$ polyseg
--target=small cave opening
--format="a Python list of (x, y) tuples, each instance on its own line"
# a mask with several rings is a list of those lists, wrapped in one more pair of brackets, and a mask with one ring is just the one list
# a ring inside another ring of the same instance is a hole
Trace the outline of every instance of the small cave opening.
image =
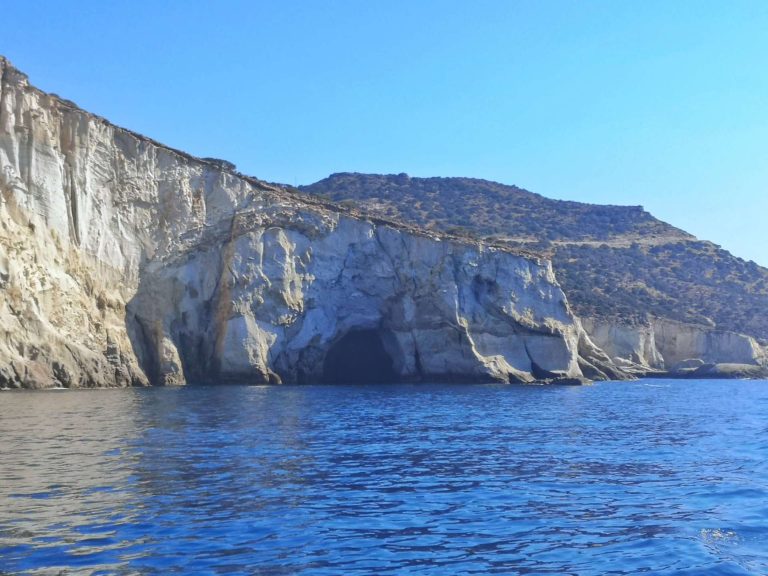
[(397, 382), (398, 377), (394, 367), (393, 359), (387, 351), (379, 331), (371, 329), (367, 330), (354, 330), (347, 333), (332, 346), (326, 356), (323, 366), (322, 383), (361, 384)]

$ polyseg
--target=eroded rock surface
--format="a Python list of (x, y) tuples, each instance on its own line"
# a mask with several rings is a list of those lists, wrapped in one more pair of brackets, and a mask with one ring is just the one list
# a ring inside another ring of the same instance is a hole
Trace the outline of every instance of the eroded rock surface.
[[(578, 377), (578, 329), (548, 265), (478, 245), (458, 244), (415, 235), (330, 212), (310, 212), (293, 207), (299, 227), (287, 222), (278, 227), (268, 206), (237, 217), (230, 232), (219, 240), (150, 267), (128, 309), (142, 327), (159, 321), (156, 330), (177, 346), (186, 377), (196, 380), (211, 378), (239, 381), (323, 381), (326, 356), (349, 332), (372, 331), (388, 355), (397, 379), (450, 378), (477, 380), (492, 379), (530, 381), (543, 375)], [(180, 373), (159, 368), (159, 378), (180, 378)], [(352, 361), (341, 356), (339, 362)]]
[[(405, 381), (429, 378), (524, 381), (620, 375), (606, 355), (590, 342), (571, 311), (547, 261), (475, 243), (442, 238), (382, 222), (367, 221), (345, 211), (238, 174), (230, 163), (195, 158), (118, 127), (30, 86), (26, 77), (0, 58), (0, 185), (3, 191), (0, 206), (0, 318), (4, 332), (0, 347), (0, 383), (4, 386), (113, 386), (199, 382), (301, 382), (334, 380), (353, 357)], [(348, 343), (355, 336), (367, 344), (355, 348)]]
[[(749, 375), (761, 374), (761, 370), (732, 370), (732, 366), (764, 367), (768, 362), (765, 348), (752, 338), (742, 334), (661, 319), (654, 319), (644, 323), (632, 325), (593, 319), (583, 319), (583, 325), (593, 341), (610, 356), (612, 361), (626, 370), (637, 374), (654, 373), (669, 373), (673, 375), (718, 374), (722, 377), (743, 373)], [(722, 369), (711, 367), (722, 365)]]

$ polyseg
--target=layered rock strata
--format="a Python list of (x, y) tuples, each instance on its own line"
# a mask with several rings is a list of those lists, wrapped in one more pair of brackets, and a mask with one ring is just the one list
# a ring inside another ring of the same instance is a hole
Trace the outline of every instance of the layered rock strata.
[(746, 335), (663, 319), (652, 319), (645, 323), (632, 324), (587, 318), (583, 320), (583, 325), (593, 341), (607, 353), (613, 362), (625, 370), (638, 375), (657, 375), (711, 377), (750, 377), (767, 375), (768, 356), (764, 347), (751, 337)]
[(64, 100), (31, 87), (24, 75), (0, 58), (0, 326), (0, 385), (5, 387), (112, 386), (198, 382), (316, 382), (349, 378), (349, 366), (398, 380), (435, 379), (523, 381), (621, 376), (608, 357), (592, 344), (571, 312), (548, 261), (476, 243), (430, 235), (389, 223), (368, 221), (334, 206), (314, 201), (237, 173), (229, 162), (195, 158), (113, 125)]

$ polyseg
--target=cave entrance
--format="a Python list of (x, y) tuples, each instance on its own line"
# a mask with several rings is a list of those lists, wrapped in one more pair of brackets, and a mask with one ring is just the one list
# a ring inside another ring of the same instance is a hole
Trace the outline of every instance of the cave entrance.
[(326, 383), (361, 384), (394, 382), (398, 379), (394, 366), (393, 359), (387, 351), (379, 331), (372, 330), (354, 330), (347, 333), (332, 346), (328, 352), (324, 361), (322, 381)]

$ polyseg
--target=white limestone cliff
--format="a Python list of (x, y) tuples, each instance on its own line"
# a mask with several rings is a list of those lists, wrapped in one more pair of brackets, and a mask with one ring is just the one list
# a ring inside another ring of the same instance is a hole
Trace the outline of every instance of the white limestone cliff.
[(238, 174), (226, 163), (195, 158), (118, 127), (67, 102), (30, 86), (26, 77), (0, 57), (0, 323), (0, 386), (115, 386), (196, 382), (304, 382), (333, 379), (346, 363), (355, 364), (349, 334), (369, 343), (396, 379), (448, 378), (474, 380), (529, 381), (555, 378), (602, 377), (612, 370), (609, 359), (591, 344), (571, 312), (548, 261), (509, 252), (471, 241), (443, 238), (371, 220)]
[(768, 362), (765, 349), (752, 338), (742, 334), (657, 318), (641, 324), (629, 325), (620, 322), (586, 318), (581, 320), (591, 339), (610, 356), (613, 362), (628, 370), (641, 373), (648, 371), (675, 371), (688, 369), (707, 364), (726, 364), (764, 366)]
[[(168, 349), (177, 346), (180, 361), (174, 361), (175, 369), (160, 369), (159, 378), (182, 379), (181, 367), (192, 380), (275, 381), (323, 381), (327, 355), (334, 345), (351, 331), (371, 331), (385, 349), (397, 379), (446, 378), (530, 381), (543, 375), (580, 377), (577, 352), (579, 333), (549, 265), (478, 245), (440, 241), (332, 213), (313, 212), (291, 207), (283, 222), (272, 204), (240, 215), (218, 239), (150, 267), (128, 309), (139, 325), (161, 333)], [(158, 366), (149, 353), (144, 364)]]

